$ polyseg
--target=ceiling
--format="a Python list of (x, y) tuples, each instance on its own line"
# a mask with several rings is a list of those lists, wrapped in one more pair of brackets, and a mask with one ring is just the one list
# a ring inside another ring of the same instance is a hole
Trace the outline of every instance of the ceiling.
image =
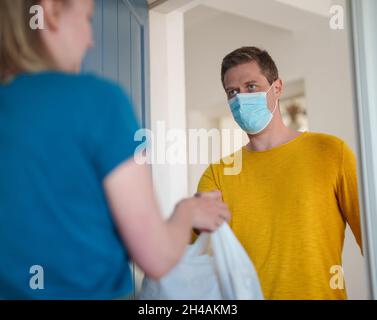
[[(180, 7), (186, 7), (186, 10), (190, 9), (196, 6), (203, 5), (209, 6), (218, 9), (222, 9), (230, 13), (233, 12), (233, 13), (237, 12), (243, 15), (247, 14), (252, 11), (258, 10), (261, 6), (266, 8), (270, 5), (265, 6), (267, 2), (275, 3), (275, 6), (283, 5), (313, 14), (324, 16), (328, 17), (330, 6), (336, 2), (333, 0), (274, 0), (270, 1), (262, 0), (250, 0), (246, 1), (242, 0), (169, 0), (147, 0), (151, 8), (155, 8), (162, 11), (170, 10), (174, 10)], [(269, 10), (265, 10), (266, 14)]]

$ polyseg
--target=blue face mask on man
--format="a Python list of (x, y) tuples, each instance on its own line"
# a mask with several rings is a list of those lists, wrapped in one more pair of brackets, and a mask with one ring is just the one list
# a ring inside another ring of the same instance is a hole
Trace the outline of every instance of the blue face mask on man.
[(272, 84), (267, 92), (247, 93), (240, 93), (230, 100), (229, 101), (229, 105), (231, 109), (233, 116), (235, 120), (242, 129), (246, 132), (250, 134), (257, 134), (264, 130), (268, 126), (272, 120), (277, 107), (278, 102), (277, 100), (273, 112), (268, 109), (267, 94), (272, 88)]

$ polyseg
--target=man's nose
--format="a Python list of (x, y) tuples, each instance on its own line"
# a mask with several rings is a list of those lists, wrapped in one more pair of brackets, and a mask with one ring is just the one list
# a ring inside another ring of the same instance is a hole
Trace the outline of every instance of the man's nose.
[(240, 88), (239, 94), (240, 93), (248, 93), (249, 92), (247, 88)]

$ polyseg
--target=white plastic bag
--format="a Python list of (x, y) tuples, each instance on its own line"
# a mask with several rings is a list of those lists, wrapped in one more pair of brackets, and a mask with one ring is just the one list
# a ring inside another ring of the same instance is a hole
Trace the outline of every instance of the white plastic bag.
[(198, 238), (194, 244), (189, 246), (180, 262), (165, 276), (157, 281), (145, 277), (143, 281), (139, 299), (144, 300), (256, 300), (264, 299), (262, 293), (258, 278), (254, 267), (246, 252), (233, 233), (227, 223), (225, 223), (214, 233), (202, 233)]

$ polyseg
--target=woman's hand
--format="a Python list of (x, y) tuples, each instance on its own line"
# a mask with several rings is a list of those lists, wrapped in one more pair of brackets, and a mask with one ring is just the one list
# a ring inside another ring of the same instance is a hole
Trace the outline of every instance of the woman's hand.
[(211, 192), (196, 194), (196, 196), (192, 198), (185, 199), (178, 203), (176, 207), (176, 212), (185, 212), (185, 214), (192, 214), (192, 227), (200, 231), (213, 232), (221, 226), (223, 222), (230, 220), (231, 215), (226, 204), (222, 200), (220, 191), (216, 190)]

